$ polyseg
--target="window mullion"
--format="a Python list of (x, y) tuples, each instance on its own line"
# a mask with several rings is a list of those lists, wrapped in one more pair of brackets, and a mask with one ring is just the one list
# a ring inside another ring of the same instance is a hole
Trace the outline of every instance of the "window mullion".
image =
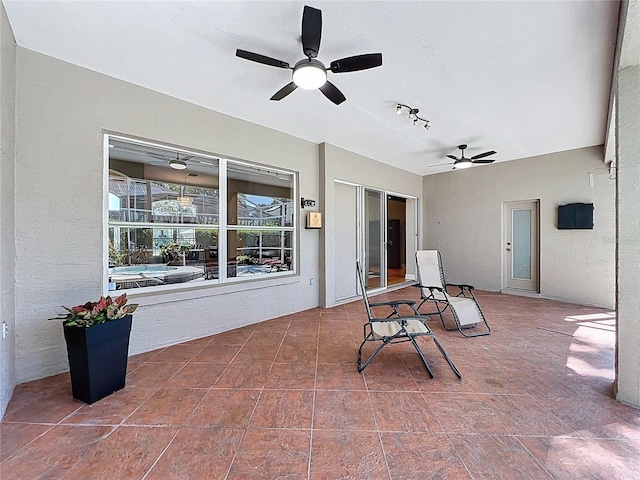
[(219, 222), (218, 245), (218, 278), (220, 282), (225, 282), (227, 279), (228, 267), (227, 269), (228, 247), (227, 223), (228, 207), (227, 197), (228, 193), (227, 180), (227, 160), (222, 157), (219, 161), (219, 186), (218, 190), (219, 194)]

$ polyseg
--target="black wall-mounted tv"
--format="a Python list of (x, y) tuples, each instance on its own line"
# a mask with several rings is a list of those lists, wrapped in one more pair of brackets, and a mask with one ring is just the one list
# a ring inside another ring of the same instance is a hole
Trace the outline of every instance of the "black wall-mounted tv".
[(593, 215), (594, 207), (593, 203), (571, 203), (573, 204), (562, 205), (558, 206), (558, 218), (557, 229), (593, 229)]

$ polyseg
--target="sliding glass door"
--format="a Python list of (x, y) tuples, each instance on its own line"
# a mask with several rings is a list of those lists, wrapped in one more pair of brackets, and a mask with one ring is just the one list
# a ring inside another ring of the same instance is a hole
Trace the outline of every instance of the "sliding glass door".
[(417, 227), (418, 223), (417, 198), (370, 188), (348, 182), (336, 181), (334, 185), (335, 251), (335, 301), (339, 303), (352, 299), (359, 294), (355, 272), (356, 258), (362, 267), (366, 290), (379, 290), (415, 279), (414, 257), (417, 246)]
[(385, 204), (382, 202), (384, 197), (383, 192), (364, 188), (364, 263), (365, 283), (368, 289), (386, 287), (385, 241), (386, 243), (385, 232)]

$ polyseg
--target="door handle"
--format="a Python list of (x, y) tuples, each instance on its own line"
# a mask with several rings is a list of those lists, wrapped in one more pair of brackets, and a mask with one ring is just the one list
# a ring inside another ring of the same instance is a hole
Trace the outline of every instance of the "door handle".
[(507, 251), (511, 251), (511, 248), (506, 248)]

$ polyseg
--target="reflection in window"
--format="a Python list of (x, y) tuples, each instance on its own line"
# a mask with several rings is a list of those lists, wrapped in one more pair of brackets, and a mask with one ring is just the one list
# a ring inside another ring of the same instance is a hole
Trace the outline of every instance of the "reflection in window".
[[(244, 278), (280, 272), (293, 272), (294, 198), (294, 174), (273, 169), (178, 152), (180, 160), (187, 163), (187, 169), (175, 170), (170, 167), (177, 151), (114, 137), (109, 137), (109, 147), (109, 288), (118, 290), (173, 284)], [(220, 217), (220, 193), (227, 199), (226, 221)], [(219, 171), (227, 165), (227, 183), (220, 186)], [(224, 241), (225, 258), (218, 258), (220, 241)]]

